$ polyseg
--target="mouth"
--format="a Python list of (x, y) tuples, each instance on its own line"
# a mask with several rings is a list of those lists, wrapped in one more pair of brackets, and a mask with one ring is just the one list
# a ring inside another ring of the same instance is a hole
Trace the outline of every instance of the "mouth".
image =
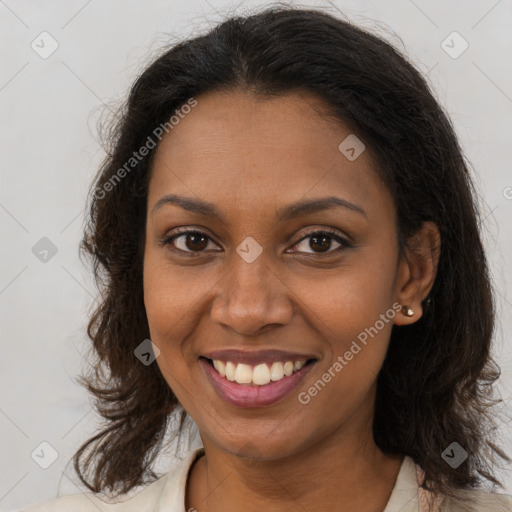
[(297, 386), (318, 360), (314, 358), (294, 358), (282, 360), (267, 361), (250, 364), (234, 360), (222, 359), (201, 356), (199, 360), (210, 382), (219, 396), (229, 404), (241, 407), (260, 407), (274, 404), (289, 395)]
[(205, 360), (219, 375), (229, 381), (244, 385), (248, 385), (265, 386), (272, 382), (277, 382), (296, 373), (303, 367), (316, 361), (314, 358), (282, 361), (277, 361), (270, 363), (262, 363), (255, 365), (217, 359), (212, 359), (201, 356), (201, 359)]

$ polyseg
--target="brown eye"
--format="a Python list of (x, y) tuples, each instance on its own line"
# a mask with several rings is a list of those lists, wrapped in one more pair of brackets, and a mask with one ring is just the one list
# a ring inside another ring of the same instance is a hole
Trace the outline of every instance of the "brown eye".
[(198, 233), (190, 233), (182, 236), (186, 237), (185, 238), (185, 246), (189, 249), (193, 251), (197, 250), (201, 251), (206, 248), (207, 244), (208, 237), (202, 234)]
[[(312, 255), (318, 255), (335, 253), (347, 248), (351, 247), (351, 244), (336, 232), (325, 230), (317, 230), (309, 234), (293, 246), (300, 249), (297, 251)], [(195, 230), (180, 230), (179, 232), (165, 238), (162, 242), (162, 246), (171, 246), (171, 250), (176, 252), (191, 253), (199, 253), (203, 252), (208, 248), (209, 242), (216, 246), (209, 236), (203, 232)], [(337, 246), (332, 247), (333, 241)]]
[[(350, 247), (350, 245), (345, 239), (335, 232), (318, 230), (309, 234), (293, 247), (298, 248), (298, 252), (304, 252), (308, 254), (312, 254), (333, 253), (348, 247)], [(331, 251), (333, 239), (337, 245), (332, 251)], [(308, 252), (307, 248), (312, 250), (312, 252)]]
[(170, 245), (178, 251), (189, 252), (203, 252), (208, 246), (208, 242), (211, 241), (209, 236), (202, 232), (198, 231), (186, 230), (168, 237), (164, 240), (163, 245)]

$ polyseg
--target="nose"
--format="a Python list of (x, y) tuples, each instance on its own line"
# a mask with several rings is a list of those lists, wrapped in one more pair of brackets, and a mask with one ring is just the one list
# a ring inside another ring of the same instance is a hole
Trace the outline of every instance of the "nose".
[(210, 313), (212, 321), (234, 330), (239, 334), (249, 336), (259, 334), (273, 327), (285, 325), (290, 322), (293, 314), (293, 307), (290, 297), (290, 290), (262, 254), (252, 263), (247, 263), (236, 253), (230, 267), (230, 272), (222, 278), (218, 285), (218, 289), (215, 295)]

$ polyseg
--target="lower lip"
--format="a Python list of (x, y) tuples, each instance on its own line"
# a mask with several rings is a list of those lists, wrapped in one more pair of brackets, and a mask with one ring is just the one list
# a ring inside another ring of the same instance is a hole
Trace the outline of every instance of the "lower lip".
[(268, 384), (262, 386), (243, 384), (239, 384), (235, 381), (230, 381), (220, 375), (205, 359), (201, 358), (199, 360), (210, 382), (216, 391), (223, 400), (232, 405), (240, 407), (259, 407), (271, 405), (286, 397), (297, 387), (303, 378), (316, 363), (316, 360), (304, 366), (299, 370), (290, 375), (278, 381), (272, 381)]

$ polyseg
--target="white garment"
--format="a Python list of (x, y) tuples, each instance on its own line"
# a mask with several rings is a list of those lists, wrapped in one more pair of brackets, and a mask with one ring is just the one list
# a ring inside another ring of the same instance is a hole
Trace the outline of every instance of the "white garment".
[[(193, 451), (172, 470), (144, 488), (134, 496), (123, 501), (119, 497), (116, 503), (102, 501), (92, 492), (60, 497), (40, 504), (33, 505), (20, 512), (185, 512), (185, 491), (189, 471), (194, 461), (204, 453), (204, 448), (200, 447)], [(390, 498), (383, 512), (423, 512), (426, 495), (422, 492), (418, 493), (418, 486), (421, 470), (410, 457), (405, 456), (399, 472)], [(512, 512), (512, 496), (500, 494), (490, 494), (478, 491), (469, 491), (472, 501), (471, 508), (466, 508), (459, 504), (449, 501), (441, 505), (440, 512)]]

